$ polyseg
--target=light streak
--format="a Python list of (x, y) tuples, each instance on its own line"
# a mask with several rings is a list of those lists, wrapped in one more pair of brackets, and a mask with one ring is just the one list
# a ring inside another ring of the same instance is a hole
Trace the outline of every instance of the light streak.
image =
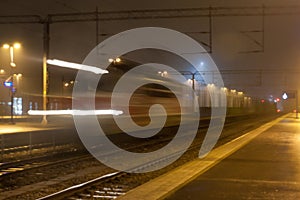
[(96, 74), (104, 74), (109, 72), (107, 70), (103, 70), (97, 67), (91, 66), (80, 64), (69, 62), (59, 60), (55, 59), (48, 59), (47, 62), (49, 64), (58, 66), (68, 68), (82, 70), (92, 72)]
[(29, 110), (28, 113), (30, 115), (78, 115), (82, 116), (93, 115), (118, 115), (123, 114), (123, 111), (109, 109), (107, 110)]

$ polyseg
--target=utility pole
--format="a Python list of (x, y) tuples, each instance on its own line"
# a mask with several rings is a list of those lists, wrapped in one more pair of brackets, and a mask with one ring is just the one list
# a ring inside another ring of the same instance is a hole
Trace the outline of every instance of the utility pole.
[(12, 84), (10, 89), (11, 95), (11, 105), (10, 109), (12, 110), (10, 110), (11, 116), (11, 124), (15, 124), (14, 119), (14, 96), (15, 92), (14, 81), (14, 75), (13, 70), (12, 68), (12, 72), (11, 75), (12, 73), (11, 80)]
[[(48, 16), (44, 21), (43, 26), (43, 110), (46, 111), (47, 109), (47, 102), (48, 84), (48, 76), (47, 61), (49, 53), (50, 32), (49, 28), (50, 28), (49, 24), (50, 24)], [(42, 124), (45, 125), (47, 124), (47, 116), (45, 115), (43, 115)]]
[(298, 90), (295, 91), (296, 105), (296, 119), (299, 119), (298, 114), (299, 109), (298, 108)]

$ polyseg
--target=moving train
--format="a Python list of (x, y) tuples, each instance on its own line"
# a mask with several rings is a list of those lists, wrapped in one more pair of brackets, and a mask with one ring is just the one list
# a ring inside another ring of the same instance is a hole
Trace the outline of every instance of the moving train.
[[(176, 77), (182, 74), (174, 74), (170, 73), (166, 70), (159, 70), (154, 68), (144, 71), (142, 75), (133, 74), (129, 77), (131, 81), (142, 79), (152, 80), (150, 82), (137, 88), (131, 96), (129, 104), (130, 115), (136, 116), (147, 115), (152, 104), (161, 104), (165, 109), (168, 114), (176, 114), (194, 112), (197, 103), (200, 110), (201, 116), (209, 116), (211, 106), (218, 107), (226, 107), (228, 115), (245, 114), (253, 112), (263, 112), (276, 110), (272, 104), (264, 104), (262, 105), (260, 101), (256, 101), (242, 92), (224, 87), (220, 88), (212, 84), (201, 84), (201, 80), (190, 79), (186, 75), (184, 81), (177, 81)], [(128, 61), (116, 65), (112, 64), (108, 69), (110, 73), (101, 77), (95, 96), (95, 109), (112, 109), (111, 103), (113, 90), (120, 78), (139, 64)], [(63, 96), (50, 94), (47, 99), (47, 110), (63, 110), (72, 109), (72, 101), (77, 101), (72, 96), (72, 91), (70, 88)], [(28, 110), (42, 110), (42, 95), (27, 95), (23, 94), (22, 99), (23, 111), (22, 113), (26, 114)], [(86, 94), (83, 92), (81, 99), (82, 105), (83, 110), (87, 104), (84, 100)], [(128, 91), (123, 91), (116, 95), (120, 99)], [(79, 84), (72, 80), (68, 87)], [(171, 86), (175, 91), (170, 91)], [(89, 87), (87, 83), (87, 92)], [(183, 103), (180, 106), (179, 102)], [(122, 104), (119, 109), (122, 109)]]

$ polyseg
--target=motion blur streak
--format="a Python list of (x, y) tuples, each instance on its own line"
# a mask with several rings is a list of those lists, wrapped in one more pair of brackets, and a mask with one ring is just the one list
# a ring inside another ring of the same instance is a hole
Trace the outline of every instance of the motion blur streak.
[(105, 74), (109, 72), (107, 70), (103, 70), (97, 67), (91, 66), (80, 64), (68, 62), (55, 59), (51, 60), (50, 59), (46, 61), (49, 64), (58, 66), (68, 68), (76, 69), (86, 71), (92, 72), (96, 74)]
[(123, 111), (115, 110), (111, 110), (111, 109), (109, 110), (45, 110), (47, 111), (41, 110), (29, 110), (28, 113), (30, 115), (79, 115), (83, 116), (88, 115), (118, 115), (123, 114)]

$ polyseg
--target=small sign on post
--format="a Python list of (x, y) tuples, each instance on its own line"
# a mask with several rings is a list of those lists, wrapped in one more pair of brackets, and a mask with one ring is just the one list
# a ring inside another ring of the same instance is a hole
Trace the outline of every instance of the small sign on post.
[(282, 96), (282, 98), (286, 100), (287, 99), (295, 99), (296, 97), (296, 93), (298, 92), (295, 91), (291, 91), (293, 92), (284, 92)]
[(286, 92), (282, 95), (282, 98), (285, 100), (287, 100), (289, 97)]
[(295, 99), (296, 103), (296, 110), (295, 108), (296, 115), (296, 119), (300, 118), (298, 116), (298, 109), (299, 111), (298, 104), (298, 91), (296, 90), (292, 90), (294, 91), (283, 92), (282, 98), (285, 100), (290, 99)]

